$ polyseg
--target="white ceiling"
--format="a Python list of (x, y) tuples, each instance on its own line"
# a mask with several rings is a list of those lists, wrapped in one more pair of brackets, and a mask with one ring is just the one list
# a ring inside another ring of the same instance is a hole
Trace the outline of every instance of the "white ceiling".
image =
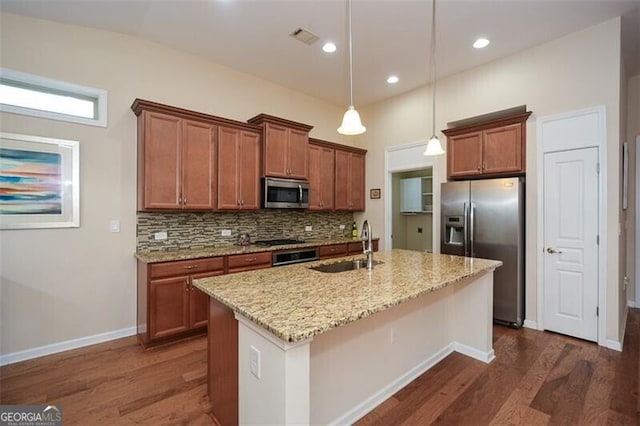
[[(0, 0), (0, 9), (8, 12), (135, 35), (208, 58), (214, 62), (252, 74), (338, 105), (348, 105), (347, 0), (193, 0), (189, 1), (167, 0), (46, 0), (36, 1)], [(626, 63), (632, 76), (640, 72), (640, 0), (499, 0), (439, 0), (437, 4), (437, 73), (439, 78), (462, 71), (618, 16), (623, 16), (623, 33)], [(421, 86), (429, 82), (431, 2), (424, 0), (353, 0), (354, 94), (356, 106), (363, 106)], [(288, 36), (299, 26), (321, 37), (310, 47)], [(492, 42), (488, 48), (477, 50), (470, 46), (478, 36), (487, 36)], [(321, 51), (324, 40), (335, 41), (339, 50), (331, 56)], [(389, 74), (397, 74), (401, 82), (389, 86), (385, 80)]]

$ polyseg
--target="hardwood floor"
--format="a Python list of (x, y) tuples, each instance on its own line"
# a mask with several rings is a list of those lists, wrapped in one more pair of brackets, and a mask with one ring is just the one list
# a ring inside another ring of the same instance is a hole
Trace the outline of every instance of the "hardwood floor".
[[(639, 381), (640, 309), (632, 309), (628, 319), (623, 353), (599, 347), (594, 344), (555, 334), (525, 329), (516, 330), (494, 325), (495, 361), (488, 365), (456, 353), (452, 354), (390, 398), (358, 422), (359, 425), (396, 425), (455, 424), (496, 425), (506, 424), (529, 425), (554, 424), (572, 425), (595, 424), (640, 425), (638, 398)], [(132, 337), (10, 365), (0, 368), (0, 404), (53, 404), (62, 406), (64, 424), (172, 424), (215, 425), (206, 394), (206, 337), (144, 351)]]

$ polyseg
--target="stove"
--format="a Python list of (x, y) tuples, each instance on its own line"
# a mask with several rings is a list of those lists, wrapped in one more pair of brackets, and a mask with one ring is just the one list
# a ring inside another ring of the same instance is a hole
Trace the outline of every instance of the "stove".
[(255, 245), (264, 246), (274, 246), (294, 244), (304, 243), (305, 241), (304, 240), (294, 239), (273, 239), (271, 240), (258, 240), (254, 242)]

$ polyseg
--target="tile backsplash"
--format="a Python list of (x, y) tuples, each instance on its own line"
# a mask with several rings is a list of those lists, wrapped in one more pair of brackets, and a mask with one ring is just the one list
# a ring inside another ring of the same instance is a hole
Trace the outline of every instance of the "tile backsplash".
[[(137, 212), (137, 251), (157, 251), (171, 249), (194, 249), (215, 246), (235, 244), (240, 233), (248, 233), (252, 241), (277, 238), (321, 239), (347, 237), (351, 235), (351, 225), (353, 221), (353, 214), (349, 212), (318, 212), (291, 210), (277, 210), (273, 209), (248, 212), (209, 212), (173, 213)], [(167, 232), (167, 240), (154, 240), (155, 232)], [(231, 230), (231, 236), (225, 237), (221, 236), (221, 230)], [(312, 231), (305, 231), (305, 226), (312, 226)], [(339, 225), (345, 225), (345, 229), (341, 230)]]

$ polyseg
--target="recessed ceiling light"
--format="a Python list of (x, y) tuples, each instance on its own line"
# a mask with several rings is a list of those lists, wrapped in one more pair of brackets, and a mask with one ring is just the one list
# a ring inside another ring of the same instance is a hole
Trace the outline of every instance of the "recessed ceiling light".
[(335, 44), (331, 42), (328, 42), (323, 45), (322, 50), (327, 53), (332, 53), (336, 51), (336, 49), (337, 49)]
[(398, 82), (399, 80), (398, 76), (392, 75), (388, 77), (386, 81), (390, 84), (394, 84)]
[(490, 41), (488, 39), (484, 38), (479, 38), (473, 43), (473, 47), (477, 49), (480, 49), (486, 47), (490, 44)]

